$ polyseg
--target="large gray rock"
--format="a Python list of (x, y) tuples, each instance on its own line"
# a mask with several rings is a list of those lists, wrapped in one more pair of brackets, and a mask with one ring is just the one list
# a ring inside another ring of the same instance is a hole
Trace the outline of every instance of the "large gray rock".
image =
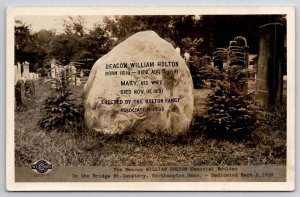
[[(192, 77), (189, 70), (180, 54), (175, 50), (171, 44), (161, 38), (154, 31), (144, 31), (133, 35), (118, 45), (94, 64), (87, 82), (84, 87), (85, 120), (88, 127), (96, 131), (108, 134), (118, 134), (126, 132), (131, 132), (139, 134), (146, 132), (159, 133), (159, 132), (172, 135), (176, 135), (187, 132), (193, 117), (194, 105)], [(152, 85), (152, 81), (160, 81), (163, 83)], [(130, 63), (138, 63), (140, 67), (136, 66), (132, 67)], [(137, 94), (136, 90), (141, 90), (146, 92)], [(140, 74), (139, 71), (148, 72), (148, 74)], [(121, 71), (128, 74), (130, 75), (120, 75)], [(130, 104), (126, 104), (126, 100), (130, 100)], [(127, 66), (121, 66), (121, 62), (123, 65), (127, 64)], [(121, 90), (127, 90), (125, 93)], [(115, 104), (109, 104), (110, 101)], [(155, 73), (149, 74), (154, 71)]]

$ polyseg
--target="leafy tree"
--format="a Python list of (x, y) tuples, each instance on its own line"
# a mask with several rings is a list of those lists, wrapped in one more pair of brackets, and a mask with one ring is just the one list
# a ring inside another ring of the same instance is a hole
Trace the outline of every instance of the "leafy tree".
[(104, 20), (105, 26), (105, 30), (113, 37), (117, 40), (117, 43), (121, 42), (135, 33), (141, 31), (152, 30), (156, 32), (161, 38), (172, 40), (179, 47), (182, 39), (187, 37), (191, 35), (195, 22), (194, 18), (191, 16), (168, 16), (156, 15), (150, 16), (152, 15), (142, 16), (124, 16), (118, 16), (114, 18), (105, 17)]
[(79, 41), (77, 36), (75, 35), (68, 35), (64, 33), (63, 34), (57, 35), (54, 39), (51, 44), (51, 49), (50, 54), (57, 59), (64, 61), (66, 63), (68, 63), (72, 58), (75, 53), (79, 50), (80, 46), (80, 41)]
[(49, 53), (50, 44), (55, 36), (55, 32), (53, 31), (42, 30), (36, 33), (32, 33), (30, 25), (28, 25), (19, 20), (15, 20), (15, 63), (17, 62), (22, 63), (25, 61), (29, 62), (30, 67), (30, 71), (32, 71), (36, 72), (39, 67), (40, 69), (43, 65), (44, 60), (48, 57)]
[(57, 59), (61, 60), (66, 64), (75, 58), (77, 54), (85, 50), (84, 48), (85, 30), (85, 21), (83, 17), (79, 16), (77, 17), (68, 17), (68, 19), (63, 19), (64, 32), (56, 36), (55, 37), (51, 43), (50, 50), (50, 56), (54, 57)]
[(199, 21), (197, 30), (200, 36), (204, 38), (203, 46), (202, 50), (204, 50), (206, 54), (211, 54), (215, 49), (220, 47), (224, 48), (228, 47), (229, 41), (237, 36), (241, 36), (245, 37), (250, 45), (249, 49), (251, 53), (257, 53), (258, 49), (259, 37), (259, 27), (264, 24), (277, 22), (282, 23), (285, 27), (286, 23), (285, 15), (203, 15)]
[[(227, 47), (230, 40), (238, 35), (246, 37), (250, 46), (250, 53), (255, 53), (258, 49), (258, 27), (269, 22), (279, 22), (286, 25), (286, 19), (284, 15), (270, 15), (266, 16), (262, 15), (245, 15), (241, 16), (237, 15), (205, 15), (201, 16), (187, 15), (174, 15), (168, 16), (164, 15), (130, 16), (115, 16), (105, 17), (102, 24), (97, 24), (92, 30), (88, 31), (86, 27), (85, 17), (81, 16), (71, 16), (63, 20), (64, 33), (58, 34), (53, 31), (42, 30), (36, 33), (32, 33), (30, 26), (17, 19), (15, 25), (15, 61), (22, 62), (26, 61), (30, 62), (30, 70), (35, 71), (43, 65), (48, 65), (48, 59), (54, 57), (62, 61), (66, 64), (72, 60), (93, 59), (94, 61), (106, 53), (114, 46), (138, 31), (152, 30), (157, 32), (159, 36), (172, 43), (174, 47), (181, 47), (182, 56), (187, 51), (196, 62), (195, 66), (200, 64), (196, 63), (202, 60), (204, 56), (209, 56), (214, 52), (216, 47)], [(199, 42), (193, 43), (195, 40)]]
[(55, 37), (56, 36), (54, 31), (53, 31), (42, 30), (38, 32), (34, 34), (33, 33), (33, 38), (35, 46), (35, 59), (34, 61), (35, 63), (33, 67), (34, 67), (34, 71), (36, 72), (38, 68), (41, 68), (45, 66), (45, 61), (49, 58), (50, 50), (51, 43)]
[(96, 24), (92, 30), (88, 31), (86, 27), (85, 18), (81, 16), (76, 17), (70, 17), (64, 20), (64, 32), (61, 34), (56, 36), (54, 40), (52, 41), (50, 54), (54, 57), (61, 60), (66, 64), (71, 61), (87, 60), (87, 59), (95, 61), (104, 54), (108, 52), (111, 48), (111, 40), (108, 33), (100, 24)]
[(78, 36), (83, 37), (85, 35), (86, 31), (86, 25), (85, 18), (82, 16), (74, 17), (70, 16), (66, 19), (63, 19), (63, 23), (64, 31), (67, 35), (74, 35), (74, 34)]
[(15, 62), (19, 62), (21, 63), (25, 61), (29, 61), (32, 57), (32, 53), (34, 50), (34, 46), (32, 45), (33, 39), (31, 32), (30, 26), (26, 24), (19, 20), (16, 20), (15, 23)]
[(144, 25), (142, 22), (142, 21), (136, 19), (136, 16), (128, 16), (124, 15), (126, 16), (117, 16), (114, 18), (105, 17), (103, 21), (104, 21), (105, 25), (105, 29), (112, 37), (115, 41), (115, 44), (117, 44), (121, 42), (132, 35), (133, 34), (137, 32), (142, 31), (145, 29)]
[(93, 29), (89, 31), (89, 33), (85, 36), (84, 41), (84, 47), (86, 50), (85, 56), (82, 57), (97, 59), (99, 58), (104, 54), (105, 54), (111, 49), (113, 42), (109, 37), (109, 35), (107, 31), (103, 28), (101, 24), (96, 24)]

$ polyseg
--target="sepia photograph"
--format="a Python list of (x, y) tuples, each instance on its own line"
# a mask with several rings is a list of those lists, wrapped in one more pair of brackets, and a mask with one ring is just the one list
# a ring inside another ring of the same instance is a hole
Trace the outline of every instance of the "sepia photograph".
[[(294, 142), (295, 124), (293, 111), (295, 107), (294, 48), (294, 9), (248, 8), (192, 8), (116, 8), (111, 10), (103, 8), (65, 8), (34, 8), (17, 7), (8, 9), (7, 52), (7, 140), (7, 178), (8, 190), (82, 190), (71, 183), (81, 183), (92, 190), (222, 190), (294, 190)], [(43, 183), (39, 189), (29, 185), (36, 183)], [(107, 187), (96, 183), (108, 183)], [(223, 185), (230, 181), (233, 186)], [(57, 187), (52, 185), (66, 183)], [(96, 185), (87, 185), (92, 182)]]

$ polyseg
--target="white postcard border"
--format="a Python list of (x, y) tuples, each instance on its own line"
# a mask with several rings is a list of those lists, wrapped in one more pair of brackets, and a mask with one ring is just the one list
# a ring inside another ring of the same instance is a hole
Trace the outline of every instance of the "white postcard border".
[[(13, 191), (95, 191), (171, 191), (265, 191), (291, 191), (295, 189), (295, 8), (291, 7), (9, 7), (7, 10), (7, 26), (6, 34), (7, 45), (6, 88), (6, 184), (7, 190)], [(287, 74), (288, 78), (287, 89), (287, 167), (287, 182), (115, 182), (111, 183), (103, 182), (59, 183), (55, 182), (49, 183), (17, 183), (14, 179), (15, 175), (14, 156), (14, 76), (14, 72), (12, 64), (14, 64), (14, 17), (21, 15), (125, 15), (171, 15), (190, 14), (215, 15), (228, 14), (232, 15), (239, 14), (287, 14)]]

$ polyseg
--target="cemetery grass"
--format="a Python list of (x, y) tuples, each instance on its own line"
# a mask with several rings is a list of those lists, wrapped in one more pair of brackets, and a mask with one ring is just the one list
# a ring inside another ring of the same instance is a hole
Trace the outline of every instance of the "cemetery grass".
[[(38, 120), (42, 116), (41, 109), (43, 100), (51, 94), (50, 84), (45, 84), (41, 79), (36, 86), (36, 102), (25, 111), (15, 111), (15, 166), (30, 166), (33, 162), (44, 159), (50, 162), (55, 166), (104, 166), (115, 165), (113, 166), (152, 165), (156, 166), (165, 165), (265, 165), (270, 164), (281, 165), (285, 165), (286, 161), (286, 132), (285, 127), (276, 125), (258, 127), (251, 140), (233, 141), (208, 138), (203, 134), (189, 134), (176, 138), (160, 135), (153, 135), (146, 139), (139, 139), (127, 135), (109, 136), (95, 133), (84, 129), (80, 133), (73, 130), (62, 132), (47, 132), (41, 129), (38, 125)], [(196, 105), (202, 105), (200, 98), (203, 98), (203, 91), (195, 90), (195, 100)], [(80, 103), (80, 90), (82, 86), (78, 87), (71, 87), (76, 93)], [(197, 111), (202, 107), (196, 106)], [(208, 93), (207, 89), (204, 93)]]

